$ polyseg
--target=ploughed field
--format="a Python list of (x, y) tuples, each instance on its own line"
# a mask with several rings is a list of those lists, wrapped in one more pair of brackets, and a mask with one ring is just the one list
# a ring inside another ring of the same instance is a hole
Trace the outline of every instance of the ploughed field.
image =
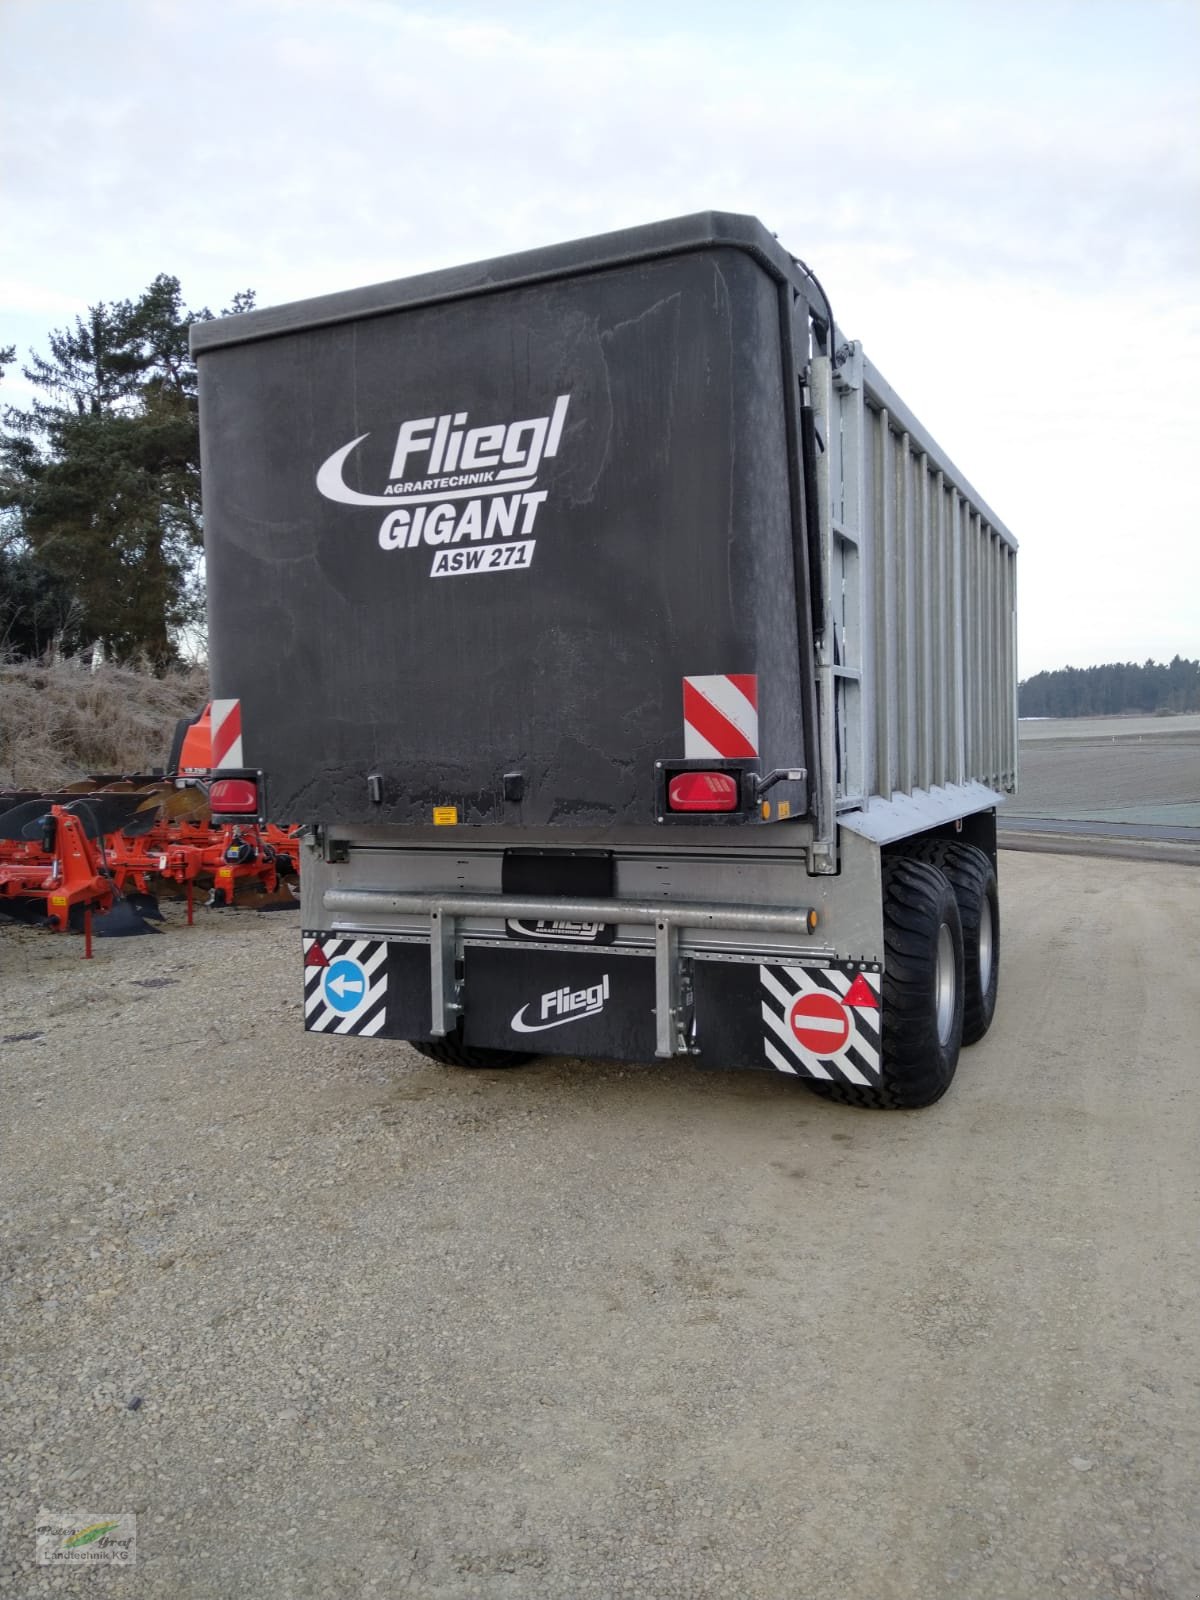
[(1020, 723), (1019, 795), (1004, 808), (1004, 816), (1087, 821), (1130, 825), (1135, 830), (1146, 825), (1200, 828), (1200, 714), (1174, 717), (1055, 719)]
[(0, 1060), (7, 1115), (0, 1175), (0, 1364), (6, 1384), (0, 1458), (0, 1595), (59, 1593), (64, 1575), (32, 1565), (38, 1511), (138, 1516), (137, 1572), (89, 1571), (88, 1585), (155, 1600), (235, 1595), (778, 1600), (784, 1595), (1043, 1600), (1046, 1595), (1176, 1598), (1200, 1593), (1195, 1464), (1200, 1438), (1196, 1045), (1200, 871), (1176, 865), (1002, 852), (1002, 991), (993, 1031), (965, 1055), (949, 1095), (928, 1112), (874, 1114), (826, 1104), (779, 1077), (549, 1058), (514, 1072), (471, 1073), (435, 1066), (402, 1045), (303, 1035), (296, 916), (202, 911), (190, 930), (171, 904), (167, 936), (100, 942), (88, 964), (79, 939), (0, 924)]

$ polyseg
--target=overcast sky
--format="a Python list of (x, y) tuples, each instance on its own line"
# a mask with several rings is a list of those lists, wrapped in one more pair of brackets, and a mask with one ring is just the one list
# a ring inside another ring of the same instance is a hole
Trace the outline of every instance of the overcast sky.
[(245, 286), (265, 305), (706, 208), (755, 213), (822, 277), (839, 319), (1020, 540), (1021, 670), (1200, 652), (1200, 0), (833, 0), (768, 3), (414, 3), (374, 0), (0, 0), (0, 344), (43, 347), (46, 333), (102, 299), (133, 297), (163, 270), (181, 278), (187, 303), (218, 309)]

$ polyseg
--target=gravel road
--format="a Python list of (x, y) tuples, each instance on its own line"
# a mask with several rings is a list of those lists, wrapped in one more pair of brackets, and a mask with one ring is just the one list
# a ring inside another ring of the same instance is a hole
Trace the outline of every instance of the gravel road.
[[(100, 943), (90, 965), (78, 939), (0, 928), (0, 1047), (7, 1111), (0, 1190), (3, 1254), (0, 1596), (117, 1591), (136, 1600), (397, 1596), (505, 1600), (932, 1600), (1196, 1600), (1200, 1595), (1197, 1034), (1200, 1029), (1200, 871), (1157, 864), (1005, 854), (1005, 973), (995, 1029), (965, 1056), (950, 1097), (928, 1112), (872, 1114), (829, 1106), (779, 1078), (550, 1059), (515, 1073), (471, 1074), (435, 1067), (402, 1046), (304, 1037), (299, 1027), (296, 917), (212, 912), (161, 937)], [(138, 1514), (137, 1568), (52, 1571), (32, 1566), (37, 1508)]]

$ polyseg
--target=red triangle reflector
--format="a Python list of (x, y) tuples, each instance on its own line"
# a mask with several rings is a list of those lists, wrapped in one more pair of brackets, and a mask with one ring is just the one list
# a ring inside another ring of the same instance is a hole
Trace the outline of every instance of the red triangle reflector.
[(859, 974), (855, 979), (844, 1000), (846, 1006), (878, 1009), (878, 1001), (864, 975)]
[(310, 947), (304, 958), (304, 967), (326, 967), (330, 964), (319, 942), (314, 942)]

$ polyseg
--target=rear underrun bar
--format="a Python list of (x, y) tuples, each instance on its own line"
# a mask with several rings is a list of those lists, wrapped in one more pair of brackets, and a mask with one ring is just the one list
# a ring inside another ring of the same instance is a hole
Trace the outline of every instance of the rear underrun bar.
[[(814, 907), (785, 911), (770, 907), (693, 904), (666, 905), (622, 900), (541, 899), (488, 895), (407, 894), (373, 890), (328, 889), (322, 902), (329, 913), (376, 917), (383, 915), (424, 915), (430, 918), (431, 991), (432, 1032), (439, 1037), (454, 1031), (464, 1007), (456, 974), (458, 920), (469, 916), (511, 920), (563, 920), (617, 924), (653, 925), (655, 929), (656, 1021), (656, 1056), (667, 1057), (687, 1052), (681, 995), (678, 937), (680, 929), (700, 929), (813, 934), (819, 919)], [(357, 931), (335, 919), (333, 931)]]

